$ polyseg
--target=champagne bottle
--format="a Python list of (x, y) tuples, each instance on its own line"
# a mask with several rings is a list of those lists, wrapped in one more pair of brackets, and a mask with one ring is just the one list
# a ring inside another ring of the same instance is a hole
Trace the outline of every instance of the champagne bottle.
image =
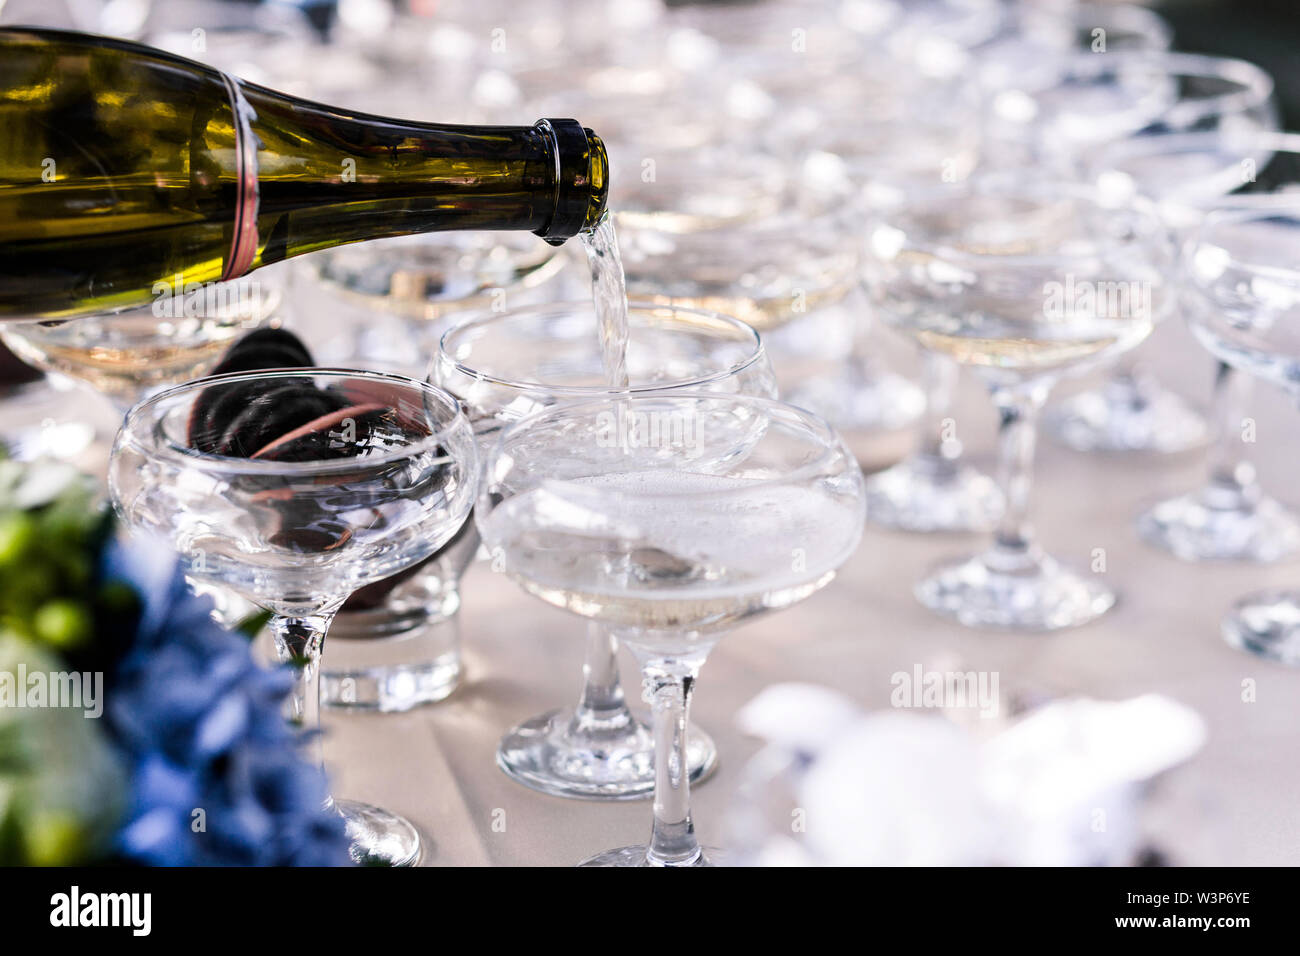
[(608, 162), (601, 139), (572, 119), (552, 119), (521, 127), (473, 127), (419, 123), (349, 113), (249, 84), (207, 66), (127, 41), (54, 30), (0, 27), (0, 320), (65, 318), (144, 305), (161, 295), (236, 277), (284, 258), (361, 240), (451, 229), (531, 230), (554, 244), (594, 225), (606, 206)]

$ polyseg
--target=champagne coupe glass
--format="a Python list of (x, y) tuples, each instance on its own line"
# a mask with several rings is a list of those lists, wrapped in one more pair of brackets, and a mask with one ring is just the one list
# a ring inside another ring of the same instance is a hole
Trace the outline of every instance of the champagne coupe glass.
[[(624, 182), (614, 217), (629, 296), (714, 310), (743, 319), (761, 332), (774, 356), (783, 388), (803, 392), (799, 403), (822, 410), (834, 401), (809, 382), (809, 366), (821, 366), (832, 343), (836, 361), (849, 349), (843, 334), (865, 335), (867, 306), (859, 283), (860, 231), (852, 225), (851, 197), (840, 164), (813, 157), (793, 178), (786, 162), (729, 148), (659, 154), (653, 180)], [(923, 394), (907, 380), (872, 363), (856, 365), (852, 395), (841, 397), (839, 417), (883, 430), (902, 428), (916, 419), (923, 405)]]
[[(772, 127), (771, 148), (809, 179), (819, 173), (827, 179), (842, 179), (844, 192), (867, 204), (882, 191), (883, 183), (932, 185), (966, 178), (977, 163), (979, 144), (979, 103), (968, 86), (943, 78), (912, 76), (897, 62), (883, 60), (818, 86), (818, 97), (793, 104)], [(923, 403), (911, 384), (880, 370), (869, 313), (864, 309), (856, 317), (851, 350), (826, 374), (810, 376), (787, 391), (786, 399), (820, 414), (843, 432), (867, 432), (921, 422), (923, 447), (932, 444), (930, 424), (943, 418), (949, 383), (927, 374)], [(894, 491), (868, 510), (872, 520), (890, 526), (930, 530), (990, 527), (998, 508), (998, 495), (990, 480), (952, 460), (942, 480), (931, 480), (932, 469), (912, 467), (911, 459), (892, 471)], [(859, 224), (844, 216), (841, 224), (857, 239)], [(955, 478), (958, 472), (972, 480), (965, 487)], [(917, 415), (922, 403), (928, 414), (924, 419)]]
[(0, 339), (0, 447), (5, 455), (24, 462), (45, 457), (74, 460), (91, 446), (95, 438), (95, 427), (83, 420), (78, 396), (68, 394), (76, 386), (70, 382), (64, 383), (23, 362)]
[(613, 629), (642, 665), (644, 695), (654, 711), (654, 819), (650, 843), (600, 853), (583, 866), (699, 866), (710, 862), (694, 836), (685, 766), (690, 696), (707, 655), (722, 633), (758, 614), (803, 600), (827, 584), (856, 548), (862, 533), (865, 508), (861, 472), (853, 456), (825, 421), (792, 405), (750, 396), (677, 392), (618, 396), (555, 406), (506, 429), (489, 456), (476, 516), (485, 544), (503, 558), (504, 570), (531, 595)]
[(712, 157), (700, 159), (694, 171), (666, 177), (661, 166), (658, 180), (625, 199), (615, 218), (629, 296), (716, 310), (740, 318), (765, 335), (797, 320), (808, 320), (826, 312), (851, 310), (862, 305), (856, 300), (858, 252), (841, 221), (845, 215), (844, 198), (810, 190), (770, 194), (762, 205), (738, 208), (733, 215), (698, 214), (693, 207), (693, 198), (712, 190)]
[(1062, 566), (1037, 546), (1027, 517), (1037, 417), (1052, 386), (1063, 374), (1084, 372), (1138, 345), (1169, 307), (1164, 282), (1173, 250), (1155, 210), (1141, 200), (1113, 203), (1086, 186), (992, 177), (912, 196), (904, 206), (871, 222), (867, 240), (873, 251), (867, 279), (887, 321), (925, 347), (971, 367), (987, 382), (1000, 415), (1001, 483), (1008, 504), (991, 549), (975, 557), (942, 566), (916, 586), (922, 604), (969, 626), (1046, 630), (1085, 623), (1107, 610), (1116, 599), (1108, 587)]
[[(1300, 181), (1300, 134), (1218, 130), (1210, 132), (1157, 134), (1120, 140), (1101, 151), (1092, 167), (1099, 182), (1139, 190), (1155, 201), (1174, 235), (1187, 240), (1211, 210), (1250, 209), (1296, 201), (1293, 192)], [(1253, 378), (1236, 373), (1228, 363), (1218, 362), (1214, 377), (1211, 421), (1215, 427), (1206, 483), (1193, 491), (1157, 503), (1138, 518), (1137, 529), (1144, 540), (1185, 560), (1276, 561), (1291, 555), (1300, 547), (1300, 519), (1261, 488), (1253, 466), (1245, 457), (1239, 431)], [(1186, 309), (1206, 308), (1201, 296), (1190, 295)]]
[[(1064, 174), (1086, 173), (1089, 153), (1123, 137), (1158, 135), (1170, 132), (1267, 131), (1277, 128), (1272, 79), (1263, 71), (1246, 61), (1210, 56), (1153, 52), (1118, 52), (1101, 55), (1087, 53), (1065, 58), (1055, 66), (1056, 74), (1045, 80), (1029, 70), (1021, 82), (999, 91), (991, 98), (1000, 129), (1016, 125), (1029, 144), (1029, 155)], [(1118, 451), (1181, 452), (1205, 443), (1209, 434), (1204, 418), (1180, 397), (1143, 372), (1133, 355), (1120, 362), (1105, 384), (1074, 396), (1049, 411), (1045, 424), (1054, 438), (1079, 451)]]
[[(892, 466), (867, 477), (868, 514), (872, 522), (888, 528), (914, 532), (955, 532), (991, 530), (1005, 508), (1002, 492), (993, 479), (961, 460), (962, 443), (947, 428), (960, 367), (951, 357), (921, 347), (922, 380), (925, 393), (925, 413), (919, 421), (916, 450)], [(941, 179), (909, 177), (892, 181), (883, 176), (864, 188), (863, 202), (870, 215), (883, 215), (906, 204), (913, 193), (930, 194)], [(871, 258), (876, 252), (869, 243), (865, 247), (866, 274), (872, 273)], [(970, 173), (968, 169), (948, 182), (962, 183)]]
[[(994, 480), (961, 460), (961, 443), (945, 429), (960, 368), (943, 354), (922, 351), (922, 381), (925, 394), (925, 414), (919, 419), (916, 450), (898, 463), (868, 477), (869, 515), (872, 522), (889, 528), (915, 532), (953, 532), (991, 530), (1005, 505)], [(858, 122), (837, 123), (834, 128), (851, 131), (857, 146), (827, 147), (841, 157), (848, 157), (866, 202), (890, 205), (904, 200), (909, 186), (927, 188), (938, 182), (959, 182), (971, 175), (980, 153), (980, 113), (963, 76), (959, 83), (933, 77), (922, 88), (921, 101), (899, 118), (898, 131), (890, 137), (864, 135)], [(1062, 52), (1084, 49), (1094, 41), (1093, 30), (1103, 29), (1112, 49), (1161, 48), (1169, 43), (1168, 29), (1156, 14), (1142, 9), (1081, 4), (1067, 13), (1022, 7), (1013, 11), (1018, 19), (1011, 31), (977, 48), (990, 79), (1017, 74), (1014, 64), (1050, 62)], [(946, 72), (966, 58), (956, 58), (939, 68)], [(903, 149), (894, 148), (900, 138), (908, 143)], [(836, 415), (830, 421), (842, 428)]]
[[(188, 558), (188, 574), (199, 583), (228, 588), (269, 610), (279, 658), (297, 666), (298, 680), (291, 700), (291, 717), (314, 732), (319, 728), (319, 673), (324, 641), (332, 618), (352, 592), (426, 559), (460, 528), (473, 505), (479, 461), (471, 427), (454, 399), (432, 386), (398, 376), (370, 372), (313, 368), (219, 375), (176, 386), (141, 402), (129, 412), (112, 452), (109, 481), (115, 507), (131, 531), (159, 535)], [(331, 801), (347, 822), (354, 860), (407, 865), (417, 861), (421, 847), (415, 827), (399, 816), (363, 803)], [(280, 430), (289, 394), (307, 395), (335, 410), (281, 434)], [(269, 411), (260, 424), (234, 432), (249, 410)], [(244, 411), (225, 429), (209, 427), (232, 414), (231, 404)]]
[[(1211, 213), (1191, 243), (1185, 258), (1188, 282), (1194, 294), (1204, 299), (1204, 307), (1188, 311), (1188, 319), (1198, 340), (1218, 359), (1283, 388), (1292, 397), (1300, 401), (1300, 270), (1300, 201), (1252, 210), (1233, 210)], [(1222, 622), (1222, 633), (1229, 644), (1252, 654), (1292, 665), (1300, 665), (1300, 591), (1272, 590), (1252, 594), (1237, 602)]]
[(0, 328), (0, 335), (12, 351), (30, 364), (88, 385), (114, 405), (120, 415), (152, 389), (198, 377), (217, 365), (227, 347), (245, 332), (279, 322), (282, 300), (281, 286), (276, 276), (259, 272), (256, 276), (227, 282), (186, 286), (179, 277), (172, 284), (162, 284), (150, 306), (62, 321), (9, 323)]
[(321, 362), (423, 376), (438, 339), (458, 315), (564, 298), (567, 255), (564, 248), (552, 246), (527, 233), (455, 231), (375, 241), (331, 250), (298, 259), (292, 272), (295, 318), (311, 333)]
[[(593, 304), (583, 302), (542, 305), (472, 319), (443, 335), (430, 379), (459, 399), (473, 423), (484, 453), (504, 426), (550, 405), (629, 393), (606, 386)], [(554, 795), (625, 800), (648, 795), (654, 786), (654, 743), (649, 729), (628, 710), (616, 668), (618, 641), (612, 632), (593, 624), (588, 632), (581, 693), (576, 707), (557, 709), (523, 722), (505, 734), (497, 751), (497, 763), (508, 776), (525, 785)], [(629, 306), (628, 374), (632, 396), (648, 391), (689, 389), (768, 397), (777, 394), (772, 368), (757, 333), (740, 320), (703, 310), (634, 302)], [(700, 781), (716, 767), (716, 748), (706, 734), (695, 732), (686, 743), (688, 777)]]

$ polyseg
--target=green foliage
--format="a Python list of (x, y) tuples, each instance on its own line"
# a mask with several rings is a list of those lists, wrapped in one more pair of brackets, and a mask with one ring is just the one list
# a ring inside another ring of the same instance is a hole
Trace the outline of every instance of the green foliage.
[[(55, 707), (32, 708), (0, 707), (0, 865), (68, 865), (102, 858), (122, 813), (126, 777), (98, 719), (88, 719), (81, 710)], [(10, 674), (43, 672), (47, 674), (62, 670), (67, 665), (32, 643), (0, 635), (0, 672)]]
[(129, 613), (133, 596), (122, 594), (120, 585), (96, 583), (93, 562), (111, 528), (111, 517), (93, 480), (62, 464), (21, 464), (0, 459), (0, 632), (65, 652), (73, 652), (85, 645), (95, 631), (95, 623), (103, 608)]
[[(0, 673), (14, 683), (21, 667), (46, 674), (88, 667), (111, 651), (92, 647), (99, 622), (131, 621), (139, 599), (127, 584), (97, 582), (94, 564), (111, 529), (110, 517), (93, 480), (62, 464), (21, 464), (0, 458)], [(60, 865), (90, 861), (102, 856), (120, 814), (126, 778), (97, 720), (87, 718), (81, 710), (52, 707), (27, 708), (0, 706), (0, 865)]]

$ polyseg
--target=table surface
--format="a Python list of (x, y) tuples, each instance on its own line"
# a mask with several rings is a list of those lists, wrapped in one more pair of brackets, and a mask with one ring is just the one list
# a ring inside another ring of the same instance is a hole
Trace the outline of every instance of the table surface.
[[(1092, 625), (1047, 635), (973, 631), (936, 617), (917, 604), (910, 587), (935, 561), (981, 547), (980, 536), (915, 536), (869, 528), (856, 555), (826, 589), (796, 607), (754, 620), (724, 637), (704, 668), (692, 710), (693, 720), (712, 734), (721, 754), (720, 770), (693, 794), (696, 826), (703, 843), (720, 840), (742, 766), (760, 745), (735, 728), (736, 711), (774, 681), (804, 681), (836, 688), (869, 710), (889, 707), (890, 675), (915, 668), (996, 671), (1004, 694), (1081, 695), (1113, 699), (1158, 691), (1194, 707), (1208, 722), (1208, 742), (1195, 759), (1163, 776), (1151, 791), (1141, 822), (1150, 839), (1176, 864), (1300, 864), (1300, 672), (1231, 650), (1219, 637), (1219, 618), (1235, 598), (1253, 589), (1300, 584), (1300, 569), (1293, 563), (1264, 566), (1188, 565), (1140, 543), (1131, 521), (1147, 502), (1191, 489), (1204, 478), (1204, 456), (1197, 452), (1168, 457), (1079, 454), (1042, 439), (1039, 446), (1033, 512), (1043, 543), (1054, 555), (1086, 569), (1096, 548), (1106, 549), (1106, 578), (1121, 594), (1117, 608)], [(418, 824), (429, 845), (425, 865), (570, 865), (597, 851), (644, 841), (649, 829), (649, 801), (613, 803), (568, 800), (527, 790), (503, 776), (492, 760), (497, 740), (509, 725), (577, 698), (582, 656), (583, 622), (527, 596), (481, 561), (469, 571), (462, 586), (463, 681), (448, 700), (398, 715), (327, 713), (325, 748), (337, 795), (380, 803)], [(1249, 413), (1258, 421), (1253, 456), (1267, 489), (1289, 505), (1300, 506), (1293, 476), (1300, 439), (1300, 417), (1275, 389), (1259, 387)], [(1206, 400), (1213, 366), (1178, 322), (1170, 322), (1142, 352), (1159, 376), (1195, 400)], [(963, 382), (953, 416), (973, 463), (990, 466), (994, 421), (991, 404), (976, 382)], [(10, 434), (28, 414), (5, 402), (0, 405), (0, 434)], [(625, 654), (622, 674), (631, 699), (638, 697), (639, 679)], [(906, 365), (912, 357), (886, 341), (881, 349)], [(1253, 681), (1254, 699), (1243, 701), (1243, 681)]]

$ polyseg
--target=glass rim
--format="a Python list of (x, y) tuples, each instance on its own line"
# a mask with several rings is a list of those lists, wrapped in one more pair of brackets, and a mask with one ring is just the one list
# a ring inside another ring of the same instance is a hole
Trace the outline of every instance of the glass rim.
[[(655, 492), (639, 493), (605, 490), (594, 492), (597, 496), (660, 498), (672, 500), (707, 494), (709, 498), (726, 497), (743, 493), (756, 487), (775, 486), (796, 482), (820, 471), (836, 457), (843, 456), (855, 468), (860, 468), (840, 435), (827, 420), (813, 412), (788, 402), (764, 396), (694, 391), (667, 390), (622, 397), (622, 402), (637, 402), (642, 400), (707, 401), (762, 408), (780, 413), (795, 420), (821, 441), (820, 451), (813, 460), (804, 462), (787, 473), (771, 477), (747, 480), (742, 487), (704, 492)], [(518, 433), (533, 427), (549, 418), (560, 419), (569, 414), (587, 409), (606, 408), (621, 401), (616, 395), (603, 398), (561, 403), (541, 409), (505, 426), (497, 436), (488, 455), (489, 461), (506, 452), (506, 443)], [(488, 484), (485, 480), (480, 487), (480, 496), (488, 493)], [(556, 478), (549, 480), (566, 481), (570, 479)]]
[(1171, 152), (1192, 151), (1199, 147), (1220, 144), (1233, 148), (1242, 148), (1273, 153), (1300, 153), (1300, 132), (1261, 128), (1257, 129), (1229, 129), (1163, 132), (1129, 136), (1104, 144), (1098, 149), (1096, 158), (1088, 161), (1088, 169), (1101, 174), (1110, 168), (1105, 164), (1119, 158), (1146, 157)]
[[(1119, 50), (1101, 55), (1085, 51), (1065, 54), (1046, 82), (1027, 91), (1032, 96), (1051, 88), (1072, 76), (1096, 77), (1129, 69), (1147, 67), (1161, 71), (1172, 77), (1194, 77), (1225, 80), (1240, 85), (1242, 89), (1220, 93), (1195, 100), (1179, 100), (1150, 120), (1157, 123), (1172, 110), (1207, 115), (1239, 109), (1243, 111), (1270, 102), (1275, 92), (1275, 83), (1270, 74), (1253, 62), (1237, 57), (1203, 53), (1157, 50)], [(990, 93), (1001, 92), (996, 86)], [(1242, 105), (1237, 107), (1236, 100), (1242, 100)]]
[[(1284, 195), (1275, 196), (1275, 202), (1244, 208), (1224, 208), (1211, 211), (1188, 241), (1186, 255), (1188, 264), (1193, 261), (1199, 250), (1212, 244), (1210, 237), (1215, 229), (1222, 226), (1283, 217), (1289, 217), (1300, 229), (1300, 195)], [(1300, 266), (1289, 268), (1253, 262), (1238, 255), (1218, 244), (1213, 244), (1228, 255), (1226, 263), (1240, 271), (1286, 285), (1300, 286)], [(1209, 290), (1204, 283), (1196, 282), (1197, 289)], [(1189, 265), (1188, 272), (1194, 275)]]
[[(398, 374), (346, 368), (306, 366), (226, 373), (206, 376), (169, 387), (136, 403), (126, 413), (113, 449), (127, 444), (149, 458), (164, 458), (203, 471), (264, 475), (317, 475), (361, 471), (410, 458), (430, 450), (436, 450), (453, 431), (462, 426), (472, 437), (472, 429), (459, 402), (445, 390), (429, 383)], [(207, 387), (266, 379), (306, 378), (321, 376), (379, 381), (410, 388), (426, 398), (432, 398), (454, 414), (430, 434), (409, 445), (370, 456), (290, 462), (219, 455), (199, 451), (165, 436), (162, 442), (151, 438), (161, 417), (156, 413), (167, 402), (191, 392), (197, 394)]]
[(552, 313), (558, 316), (577, 314), (580, 310), (590, 312), (594, 320), (594, 306), (590, 299), (529, 305), (499, 313), (473, 315), (442, 334), (428, 376), (432, 377), (437, 369), (447, 365), (455, 372), (480, 382), (518, 392), (542, 392), (559, 396), (573, 396), (581, 399), (684, 389), (725, 381), (752, 367), (767, 355), (760, 332), (742, 319), (712, 310), (641, 299), (630, 299), (628, 303), (629, 319), (633, 313), (652, 314), (659, 312), (683, 313), (706, 318), (738, 329), (753, 345), (746, 357), (725, 369), (673, 383), (659, 382), (622, 389), (604, 385), (559, 385), (510, 379), (485, 373), (462, 362), (452, 354), (450, 342), (457, 336), (507, 320)]

